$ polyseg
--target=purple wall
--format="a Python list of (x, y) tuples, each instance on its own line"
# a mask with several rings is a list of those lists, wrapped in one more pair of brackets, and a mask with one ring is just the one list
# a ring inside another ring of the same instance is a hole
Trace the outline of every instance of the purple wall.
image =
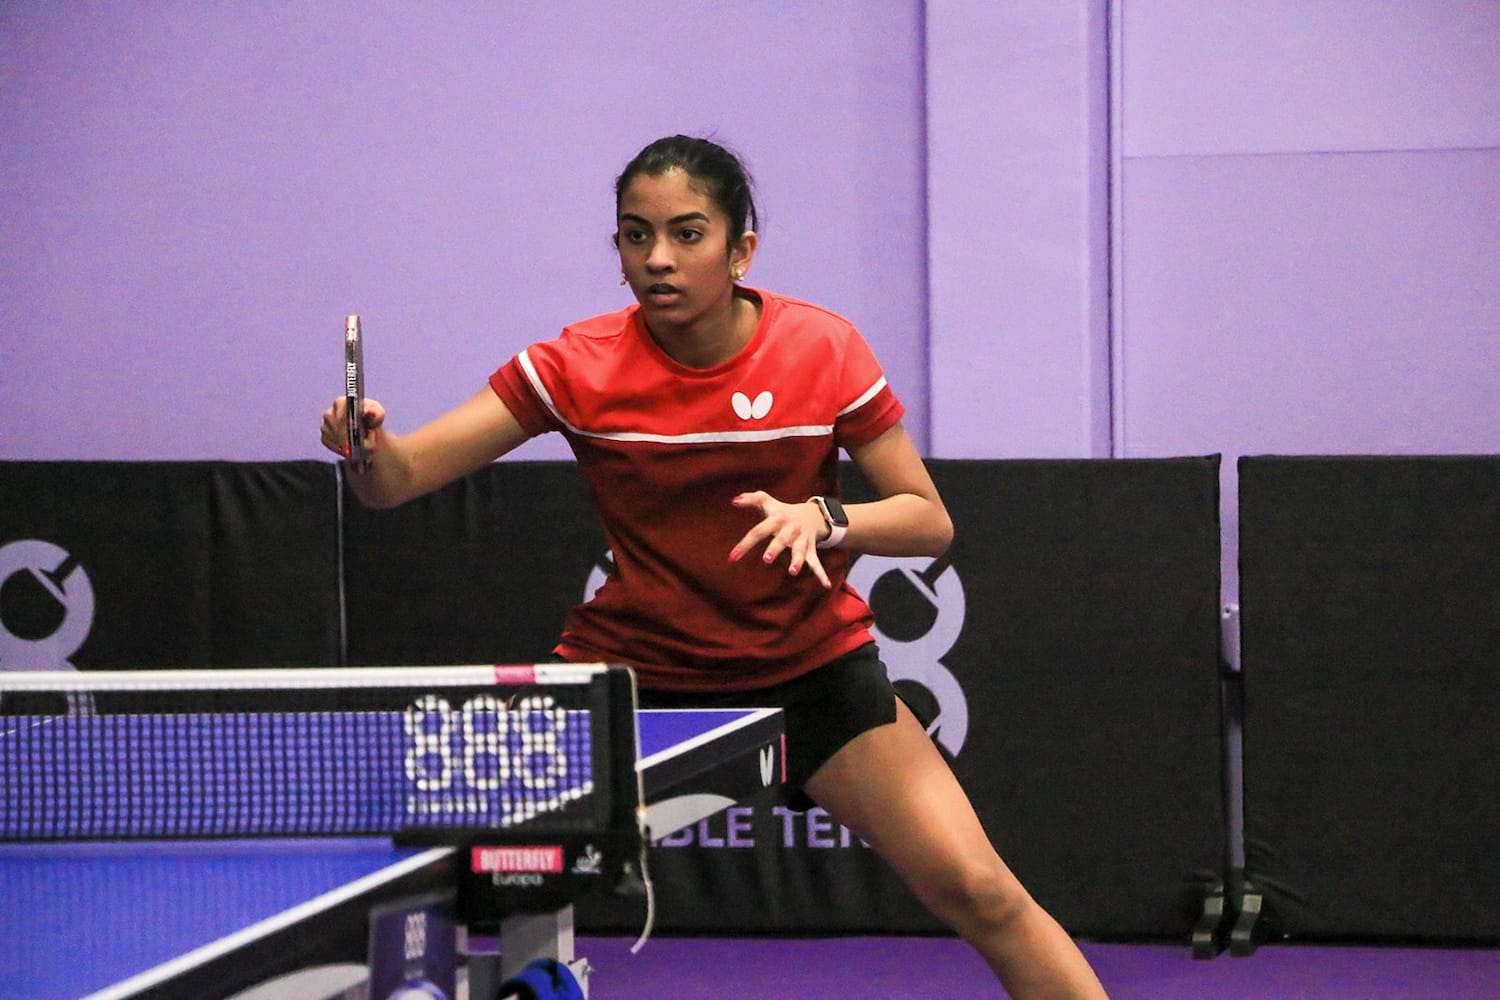
[[(181, 3), (57, 5), (31, 0), (0, 7), (0, 459), (282, 459), (317, 457), (316, 415), (341, 386), (338, 338), (346, 311), (365, 316), (370, 390), (408, 427), (471, 395), (494, 368), (532, 340), (554, 337), (564, 323), (626, 303), (611, 245), (613, 180), (630, 155), (669, 131), (715, 132), (745, 153), (762, 186), (762, 246), (749, 280), (845, 312), (875, 344), (925, 441), (926, 410), (920, 8), (916, 1), (872, 6), (744, 2), (684, 18), (682, 5), (298, 2), (242, 5)], [(522, 449), (521, 458), (563, 457), (557, 439)]]
[(1075, 0), (1069, 3), (929, 3), (927, 40), (932, 451), (951, 458), (1085, 457), (1110, 455), (1108, 177), (1106, 4), (1101, 0)]
[(1500, 4), (1389, 0), (1373, 8), (1334, 0), (1275, 0), (1255, 6), (1179, 1), (1122, 5), (1114, 21), (1122, 53), (1115, 97), (1123, 141), (1115, 167), (1120, 225), (1115, 228), (1116, 454), (1135, 457), (1224, 452), (1225, 590), (1236, 598), (1237, 532), (1235, 458), (1244, 454), (1500, 453)]
[[(1232, 518), (1233, 458), (1251, 452), (1500, 452), (1500, 4), (1387, 0), (1375, 13), (1337, 1), (1108, 3), (1104, 0), (978, 4), (947, 0), (858, 5), (746, 0), (685, 21), (680, 5), (516, 4), (53, 5), (29, 0), (0, 8), (0, 459), (317, 458), (316, 413), (339, 388), (335, 334), (346, 311), (366, 316), (370, 388), (407, 427), (468, 396), (500, 361), (569, 321), (625, 302), (609, 243), (612, 179), (634, 149), (665, 131), (715, 131), (745, 152), (760, 179), (765, 218), (753, 282), (830, 305), (860, 324), (882, 358), (929, 453), (949, 458), (1226, 454), (1226, 517)], [(563, 457), (555, 441), (527, 446), (520, 458)]]

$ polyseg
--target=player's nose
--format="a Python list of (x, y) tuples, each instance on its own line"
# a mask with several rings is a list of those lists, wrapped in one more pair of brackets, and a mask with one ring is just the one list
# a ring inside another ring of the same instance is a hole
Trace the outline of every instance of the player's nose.
[(659, 239), (652, 247), (645, 261), (648, 271), (654, 274), (668, 273), (675, 270), (675, 258), (667, 241)]

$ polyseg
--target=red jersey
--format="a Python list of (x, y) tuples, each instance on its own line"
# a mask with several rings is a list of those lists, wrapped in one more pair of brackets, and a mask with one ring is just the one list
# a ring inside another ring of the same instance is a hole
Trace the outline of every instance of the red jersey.
[(643, 687), (672, 690), (745, 690), (768, 686), (802, 674), (870, 641), (871, 610), (846, 582), (852, 556), (836, 549), (819, 553), (834, 588), (826, 591), (811, 572), (788, 575), (784, 558), (768, 568), (756, 552), (732, 564), (727, 554), (760, 517), (730, 504), (739, 493), (762, 490), (785, 502), (800, 502), (813, 495), (838, 495), (838, 449), (871, 441), (897, 423), (905, 411), (854, 325), (822, 308), (761, 291), (741, 290), (760, 299), (761, 317), (750, 342), (733, 358), (712, 369), (691, 369), (672, 360), (647, 333), (638, 305), (571, 325), (555, 340), (530, 346), (490, 376), (490, 385), (532, 436), (555, 429), (566, 436), (586, 478), (613, 556), (614, 570), (590, 601), (570, 611), (556, 652), (569, 660), (619, 662), (635, 666)]

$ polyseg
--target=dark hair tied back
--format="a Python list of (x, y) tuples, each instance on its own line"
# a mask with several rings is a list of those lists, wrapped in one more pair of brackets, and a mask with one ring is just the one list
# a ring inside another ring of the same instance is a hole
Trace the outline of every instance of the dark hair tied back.
[(680, 135), (655, 140), (634, 157), (616, 180), (615, 188), (617, 215), (621, 198), (629, 183), (639, 176), (658, 176), (678, 168), (695, 180), (706, 185), (708, 193), (729, 219), (729, 242), (733, 245), (747, 230), (754, 231), (759, 225), (752, 192), (752, 180), (742, 161), (726, 148), (710, 140)]

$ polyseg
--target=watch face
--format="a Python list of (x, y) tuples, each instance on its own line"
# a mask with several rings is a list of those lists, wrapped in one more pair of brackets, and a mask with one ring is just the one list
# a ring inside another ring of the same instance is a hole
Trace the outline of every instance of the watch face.
[(841, 502), (831, 497), (824, 497), (823, 506), (830, 524), (836, 527), (847, 527), (848, 523), (847, 517)]

